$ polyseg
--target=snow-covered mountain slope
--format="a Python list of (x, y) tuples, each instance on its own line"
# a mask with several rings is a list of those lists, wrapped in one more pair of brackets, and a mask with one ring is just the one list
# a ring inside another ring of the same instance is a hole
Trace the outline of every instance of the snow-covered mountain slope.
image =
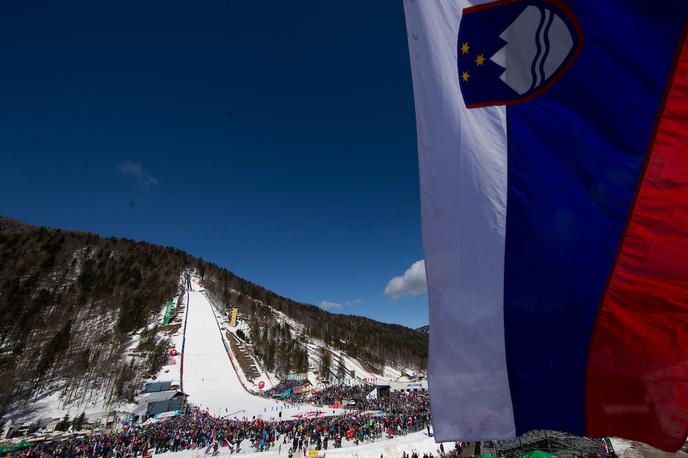
[(212, 413), (222, 416), (234, 412), (250, 410), (255, 411), (271, 410), (275, 405), (274, 401), (252, 395), (245, 390), (230, 360), (209, 301), (200, 291), (190, 291), (189, 310), (186, 328), (186, 343), (184, 353), (184, 371), (183, 378), (184, 390), (190, 397), (191, 402), (200, 407), (210, 409)]
[(182, 384), (193, 405), (209, 410), (213, 414), (235, 418), (261, 418), (265, 420), (287, 419), (315, 411), (320, 415), (332, 415), (342, 413), (341, 409), (323, 409), (309, 404), (292, 405), (257, 395), (254, 391), (259, 391), (256, 384), (248, 383), (240, 368), (235, 362), (235, 356), (226, 341), (226, 335), (223, 335), (224, 320), (216, 312), (210, 302), (200, 289), (194, 279), (192, 289), (188, 293), (188, 309), (184, 334), (185, 346), (183, 356)]
[(341, 348), (345, 343), (341, 341), (339, 347), (320, 338), (310, 336), (305, 325), (267, 304), (257, 303), (261, 310), (261, 321), (272, 323), (272, 328), (278, 327), (281, 331), (270, 336), (269, 345), (280, 345), (285, 335), (298, 336), (294, 340), (297, 347), (307, 355), (307, 366), (289, 368), (277, 361), (274, 365), (278, 370), (274, 371), (267, 370), (265, 365), (255, 353), (261, 354), (260, 350), (256, 351), (256, 345), (252, 343), (261, 331), (260, 323), (256, 324), (254, 317), (239, 312), (239, 320), (235, 327), (230, 327), (227, 308), (219, 303), (216, 299), (212, 299), (217, 317), (222, 322), (222, 328), (229, 332), (229, 338), (236, 338), (241, 341), (253, 360), (257, 377), (250, 377), (243, 373), (248, 389), (257, 389), (257, 384), (261, 379), (265, 384), (264, 389), (269, 389), (275, 380), (287, 378), (296, 373), (307, 373), (309, 381), (316, 387), (332, 384), (353, 384), (393, 382), (424, 378), (425, 372), (421, 369), (411, 369), (402, 365), (390, 364), (375, 368), (351, 355)]
[[(306, 338), (321, 339), (330, 347), (345, 351), (347, 355), (356, 359), (374, 372), (383, 373), (385, 366), (406, 367), (416, 370), (423, 370), (426, 365), (428, 336), (403, 326), (378, 322), (364, 317), (350, 315), (334, 314), (312, 305), (292, 301), (248, 282), (242, 288), (236, 280), (230, 279), (219, 269), (200, 272), (205, 287), (214, 303), (224, 307), (228, 305), (238, 306), (239, 312), (250, 324), (251, 340), (257, 355), (269, 370), (278, 372), (287, 370), (278, 363), (286, 358), (286, 351), (292, 352), (289, 357), (297, 367), (304, 368), (310, 355), (305, 354), (303, 342), (295, 343)], [(283, 344), (273, 347), (268, 343), (276, 337)], [(277, 311), (283, 315), (279, 319), (275, 316)]]
[[(10, 416), (16, 419), (111, 411), (134, 401), (144, 381), (156, 379), (182, 384), (180, 356), (169, 356), (170, 349), (180, 347), (184, 336), (183, 317), (188, 310), (182, 278), (185, 272), (194, 272), (213, 300), (216, 319), (226, 322), (225, 305), (238, 305), (241, 322), (225, 339), (237, 347), (230, 357), (249, 366), (238, 375), (250, 391), (262, 380), (266, 390), (288, 374), (308, 371), (316, 384), (335, 378), (382, 380), (403, 378), (404, 367), (423, 371), (427, 355), (427, 338), (406, 327), (381, 323), (361, 317), (330, 314), (322, 309), (285, 298), (219, 267), (173, 248), (92, 234), (31, 226), (0, 216), (0, 422)], [(167, 300), (173, 300), (177, 314), (168, 325), (161, 323)]]
[(162, 342), (166, 330), (152, 329), (166, 301), (178, 295), (179, 276), (187, 259), (180, 251), (126, 240), (101, 238), (97, 235), (34, 227), (0, 218), (0, 381), (0, 417), (8, 416), (37, 415), (43, 405), (46, 412), (77, 404), (82, 409), (107, 409), (109, 405), (131, 399), (144, 378), (159, 369), (166, 346)]

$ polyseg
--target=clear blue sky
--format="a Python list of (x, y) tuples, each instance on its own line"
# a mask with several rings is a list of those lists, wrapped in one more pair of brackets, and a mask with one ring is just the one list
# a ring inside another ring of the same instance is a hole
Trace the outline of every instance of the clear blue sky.
[(10, 0), (0, 3), (0, 213), (34, 224), (89, 231), (174, 246), (216, 263), (288, 297), (315, 304), (327, 301), (334, 312), (358, 314), (415, 327), (427, 323), (427, 295), (404, 295), (396, 300), (384, 296), (387, 283), (422, 258), (415, 125), (402, 0), (361, 2), (228, 0), (188, 2), (154, 1), (69, 2)]

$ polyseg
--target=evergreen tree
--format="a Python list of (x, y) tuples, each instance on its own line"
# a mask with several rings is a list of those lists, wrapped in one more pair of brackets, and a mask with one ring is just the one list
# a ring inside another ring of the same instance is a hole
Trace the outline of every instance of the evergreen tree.
[(82, 412), (72, 423), (73, 429), (76, 431), (81, 431), (84, 425), (86, 418), (85, 412)]
[(266, 367), (269, 371), (273, 371), (275, 366), (275, 340), (270, 340), (267, 346), (265, 358), (265, 363)]
[(325, 347), (321, 347), (320, 350), (320, 369), (319, 367), (320, 376), (326, 379), (329, 375), (331, 364), (331, 354), (329, 350)]
[(298, 369), (301, 372), (308, 372), (310, 367), (308, 353), (308, 348), (304, 345), (302, 348), (301, 352), (300, 365)]
[(344, 360), (340, 355), (338, 362), (337, 372), (337, 376), (340, 380), (340, 383), (346, 376), (346, 367), (344, 361)]
[(53, 336), (46, 346), (45, 350), (44, 350), (37, 368), (37, 372), (41, 375), (56, 362), (56, 358), (67, 350), (70, 341), (72, 321), (68, 320), (63, 326), (58, 333)]
[(69, 414), (67, 413), (58, 423), (56, 426), (56, 430), (61, 431), (66, 431), (68, 430), (71, 423)]

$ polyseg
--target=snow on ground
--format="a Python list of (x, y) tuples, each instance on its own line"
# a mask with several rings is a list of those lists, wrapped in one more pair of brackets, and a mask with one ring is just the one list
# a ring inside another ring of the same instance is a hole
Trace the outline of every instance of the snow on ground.
[[(319, 456), (330, 458), (339, 458), (343, 457), (354, 458), (399, 458), (404, 451), (409, 452), (417, 451), (422, 457), (423, 453), (431, 452), (438, 456), (439, 444), (437, 444), (423, 432), (418, 432), (409, 435), (396, 437), (392, 439), (384, 439), (366, 444), (355, 446), (351, 443), (344, 442), (342, 448), (336, 449), (321, 450)], [(253, 448), (246, 448), (248, 442), (244, 441), (241, 454), (230, 454), (227, 448), (220, 448), (219, 457), (238, 456), (245, 458), (267, 458), (286, 457), (289, 444), (283, 444), (280, 452), (278, 446), (267, 452), (255, 452)], [(204, 455), (204, 450), (187, 450), (175, 453), (167, 453), (154, 456), (181, 458), (205, 458), (211, 455)], [(451, 450), (453, 443), (445, 443), (445, 450)], [(303, 452), (294, 454), (295, 457), (303, 456)]]
[(221, 331), (216, 320), (211, 304), (204, 294), (198, 291), (198, 285), (194, 284), (193, 290), (189, 292), (188, 316), (186, 324), (186, 341), (184, 354), (183, 385), (191, 403), (202, 408), (206, 408), (214, 415), (241, 418), (262, 418), (266, 420), (279, 419), (279, 412), (283, 413), (281, 419), (289, 419), (298, 415), (318, 416), (345, 413), (345, 410), (324, 408), (305, 404), (296, 406), (254, 395), (245, 389), (230, 361), (230, 357), (223, 343)]
[[(331, 348), (330, 350), (337, 358), (341, 358), (347, 371), (348, 374), (354, 373), (354, 378), (360, 380), (361, 382), (365, 381), (370, 383), (374, 383), (377, 381), (387, 381), (381, 376), (372, 372), (365, 370), (361, 364), (356, 359), (349, 356), (345, 353), (339, 350)], [(336, 369), (337, 365), (336, 358), (332, 363), (332, 367)], [(323, 342), (318, 341), (317, 346), (324, 346)]]
[[(254, 392), (260, 390), (258, 384), (260, 381), (264, 382), (263, 390), (268, 390), (278, 383), (276, 377), (265, 370), (261, 363), (249, 352), (245, 353), (253, 362), (255, 369), (260, 374), (255, 380), (250, 380), (242, 370), (235, 354), (231, 350), (231, 345), (226, 335), (226, 331), (230, 331), (242, 344), (247, 345), (235, 332), (240, 329), (248, 335), (246, 323), (238, 321), (236, 326), (233, 327), (229, 325), (229, 319), (226, 315), (222, 315), (217, 309), (217, 303), (214, 308), (212, 307), (216, 319), (220, 324), (222, 337), (227, 347), (230, 348), (230, 356), (242, 384), (250, 390)], [(212, 300), (206, 293), (206, 296), (213, 306)]]
[(97, 393), (87, 398), (82, 397), (71, 403), (65, 404), (60, 396), (61, 384), (58, 389), (46, 390), (32, 399), (28, 408), (17, 412), (8, 414), (6, 418), (15, 423), (34, 422), (40, 419), (53, 418), (60, 418), (67, 414), (72, 418), (77, 416), (84, 412), (88, 417), (99, 418), (107, 417), (113, 410), (122, 411), (132, 410), (135, 406), (134, 404), (120, 403), (113, 405), (106, 404), (102, 396)]
[(669, 458), (684, 458), (688, 457), (688, 454), (682, 451), (679, 451), (675, 453), (670, 453), (659, 450), (640, 442), (632, 441), (620, 438), (612, 437), (610, 439), (616, 455), (621, 458), (641, 458), (646, 457)]
[[(32, 397), (27, 408), (23, 408), (7, 415), (13, 422), (26, 422), (49, 418), (60, 418), (67, 414), (73, 418), (84, 412), (88, 417), (97, 418), (105, 418), (110, 417), (112, 411), (125, 412), (133, 410), (137, 405), (124, 402), (107, 403), (105, 393), (101, 390), (94, 389), (70, 402), (65, 402), (62, 395), (65, 381), (56, 381)], [(180, 378), (179, 367), (179, 357), (170, 357), (168, 362), (174, 362), (174, 365), (165, 365), (154, 380), (172, 380), (173, 384), (178, 384)], [(135, 359), (132, 353), (139, 346), (141, 339), (141, 331), (133, 334), (127, 343), (124, 356), (129, 362)], [(163, 304), (156, 318), (148, 323), (147, 330), (162, 323), (167, 304)], [(95, 325), (104, 326), (117, 320), (116, 315), (106, 312), (102, 317), (101, 322)], [(177, 348), (181, 348), (182, 333), (181, 329), (171, 337), (171, 342)], [(87, 258), (92, 255), (83, 250), (78, 250), (81, 254), (75, 257), (81, 264), (82, 258)], [(176, 305), (178, 295), (172, 299)], [(81, 265), (77, 264), (77, 276)], [(180, 283), (183, 279), (183, 274), (180, 278)]]
[[(186, 293), (182, 299), (183, 310), (179, 311), (177, 318), (170, 325), (180, 324), (180, 328), (171, 335), (165, 334), (165, 338), (168, 338), (170, 342), (170, 349), (175, 348), (179, 353), (175, 356), (169, 356), (167, 361), (156, 376), (148, 381), (171, 381), (173, 385), (179, 385), (181, 378), (181, 350), (183, 338), (185, 315), (186, 308), (188, 305), (187, 300), (188, 296)], [(166, 303), (160, 311), (153, 325), (161, 325), (166, 311)], [(130, 349), (135, 348), (140, 339), (140, 335), (136, 335), (130, 344)], [(180, 285), (185, 285), (185, 278), (183, 272), (180, 276)], [(172, 297), (173, 305), (176, 307), (179, 296)]]
[(385, 377), (391, 380), (399, 380), (402, 376), (402, 375), (401, 371), (389, 366), (385, 366), (384, 369), (384, 377)]
[[(320, 363), (320, 347), (326, 347), (337, 358), (341, 358), (347, 370), (348, 374), (354, 373), (354, 377), (347, 377), (349, 384), (356, 384), (382, 382), (405, 381), (409, 381), (409, 378), (404, 376), (402, 372), (403, 368), (397, 368), (389, 366), (385, 366), (380, 374), (365, 369), (361, 362), (354, 358), (339, 350), (326, 345), (324, 341), (309, 336), (307, 344), (309, 348), (309, 363), (311, 367), (319, 367)], [(257, 301), (264, 306), (269, 308), (278, 322), (283, 325), (285, 324), (289, 326), (293, 335), (298, 336), (304, 331), (304, 325), (290, 317), (284, 313), (267, 304)], [(220, 317), (224, 325), (234, 334), (239, 328), (250, 337), (250, 330), (246, 323), (239, 321), (235, 327), (229, 327), (227, 317)], [(256, 360), (256, 366), (258, 370), (262, 375), (266, 382), (273, 382), (273, 376), (267, 372), (262, 368), (260, 363)], [(335, 359), (332, 363), (336, 369), (337, 362)], [(421, 372), (420, 375), (426, 375)]]
[[(326, 345), (322, 340), (309, 337), (308, 341), (309, 353), (309, 361), (312, 367), (319, 367), (320, 347), (326, 347), (337, 358), (341, 358), (349, 374), (354, 373), (354, 377), (349, 380), (349, 382), (358, 383), (366, 383), (401, 381), (408, 381), (408, 377), (403, 377), (401, 370), (390, 366), (384, 366), (382, 374), (375, 373), (365, 369), (361, 363), (356, 359), (348, 355), (344, 352)], [(289, 325), (294, 335), (300, 335), (303, 329), (303, 325), (281, 312), (266, 304), (274, 314), (278, 322)], [(337, 363), (336, 358), (332, 363), (335, 368)]]
[(229, 356), (223, 344), (221, 334), (208, 299), (195, 287), (189, 294), (188, 316), (186, 326), (186, 340), (184, 356), (184, 390), (189, 396), (192, 403), (202, 408), (208, 408), (211, 413), (222, 416), (236, 411), (239, 417), (261, 415), (276, 407), (276, 402), (249, 394), (242, 385), (230, 362)]
[[(357, 360), (336, 349), (327, 346), (322, 340), (309, 337), (307, 343), (309, 350), (309, 363), (311, 367), (319, 367), (320, 348), (325, 347), (335, 356), (342, 359), (349, 375), (353, 372), (354, 376), (351, 381), (358, 380), (360, 384), (365, 380), (369, 382), (384, 379), (380, 375), (365, 370)], [(277, 310), (268, 305), (279, 322), (288, 324), (295, 335), (299, 335), (303, 330), (303, 325), (297, 322), (282, 312)], [(335, 368), (337, 363), (335, 359), (332, 363)]]

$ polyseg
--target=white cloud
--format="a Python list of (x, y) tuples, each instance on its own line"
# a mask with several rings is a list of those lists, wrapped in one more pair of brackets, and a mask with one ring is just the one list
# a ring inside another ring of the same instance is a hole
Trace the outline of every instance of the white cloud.
[(351, 301), (348, 301), (344, 304), (348, 306), (360, 304), (363, 301), (360, 299), (355, 299)]
[(425, 264), (423, 259), (412, 264), (403, 275), (392, 278), (387, 285), (384, 291), (385, 295), (392, 299), (397, 299), (402, 296), (409, 295), (415, 296), (427, 293), (427, 287), (425, 271)]
[(341, 304), (324, 300), (319, 303), (319, 307), (325, 310), (339, 309), (343, 307), (342, 306)]
[(121, 174), (134, 179), (137, 183), (145, 188), (148, 188), (158, 186), (159, 183), (157, 178), (147, 173), (144, 169), (141, 163), (126, 160), (116, 165)]

